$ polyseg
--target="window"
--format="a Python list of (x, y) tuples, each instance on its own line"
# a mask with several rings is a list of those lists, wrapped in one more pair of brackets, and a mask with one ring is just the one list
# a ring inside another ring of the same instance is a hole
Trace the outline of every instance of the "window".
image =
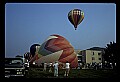
[(94, 51), (93, 54), (94, 56)]
[(98, 53), (98, 55), (101, 55), (101, 53)]
[(98, 59), (101, 60), (101, 58)]
[(94, 56), (93, 58), (92, 56), (92, 60), (95, 60)]

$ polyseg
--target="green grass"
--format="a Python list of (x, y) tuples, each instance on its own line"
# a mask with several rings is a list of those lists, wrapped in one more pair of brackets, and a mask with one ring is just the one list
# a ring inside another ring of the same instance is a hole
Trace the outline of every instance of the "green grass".
[(43, 68), (30, 68), (28, 74), (27, 73), (26, 78), (114, 78), (118, 77), (117, 72), (116, 71), (111, 69), (112, 70), (108, 69), (110, 70), (100, 70), (86, 69), (71, 69), (68, 77), (64, 77), (64, 70), (63, 69), (59, 69), (59, 76), (58, 77), (54, 77), (54, 72), (49, 73), (48, 69), (49, 70), (48, 68), (47, 71), (43, 71)]

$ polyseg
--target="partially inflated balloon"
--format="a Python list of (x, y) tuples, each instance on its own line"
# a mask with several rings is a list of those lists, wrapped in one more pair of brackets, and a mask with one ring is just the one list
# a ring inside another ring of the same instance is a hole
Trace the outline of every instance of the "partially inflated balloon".
[(78, 9), (75, 9), (71, 10), (68, 14), (68, 18), (70, 22), (74, 25), (75, 31), (77, 27), (80, 23), (81, 23), (84, 18), (84, 12), (82, 10)]
[(38, 51), (38, 50), (40, 46), (40, 44), (33, 44), (30, 48), (30, 55), (33, 57), (30, 59), (30, 63), (33, 63), (33, 61), (38, 59), (38, 53), (37, 55)]
[(40, 47), (40, 45), (38, 44), (33, 44), (30, 48), (30, 53), (32, 56), (32, 58), (35, 54), (35, 52), (36, 52), (38, 47)]
[(73, 67), (77, 67), (78, 65), (78, 59), (76, 53), (75, 54), (74, 49), (70, 43), (63, 37), (59, 35), (53, 34), (55, 35), (50, 35), (41, 46), (39, 49), (38, 54), (39, 60), (38, 58), (38, 62), (37, 60), (38, 64), (46, 62), (50, 63), (48, 62), (53, 62), (57, 61), (63, 63), (68, 62), (66, 61), (70, 62), (72, 68)]

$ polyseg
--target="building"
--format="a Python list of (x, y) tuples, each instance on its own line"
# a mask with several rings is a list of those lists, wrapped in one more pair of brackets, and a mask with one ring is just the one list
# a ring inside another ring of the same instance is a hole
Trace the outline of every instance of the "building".
[(104, 50), (104, 48), (96, 47), (94, 47), (89, 49), (83, 50), (79, 53), (82, 54), (82, 62), (86, 64), (86, 63), (90, 63), (88, 64), (93, 63), (99, 63), (103, 62), (103, 58), (102, 57)]
[(78, 59), (78, 63), (82, 63), (82, 54), (80, 54), (81, 50), (80, 49), (76, 49), (74, 50), (77, 55)]

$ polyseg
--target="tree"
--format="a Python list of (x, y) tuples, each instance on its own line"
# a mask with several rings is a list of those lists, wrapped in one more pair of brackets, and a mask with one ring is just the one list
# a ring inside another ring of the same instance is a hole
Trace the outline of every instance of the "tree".
[(105, 49), (104, 57), (104, 61), (107, 61), (107, 63), (113, 63), (113, 64), (117, 63), (117, 59), (118, 57), (117, 52), (116, 43), (113, 41), (112, 43), (111, 41), (109, 45), (108, 43)]

